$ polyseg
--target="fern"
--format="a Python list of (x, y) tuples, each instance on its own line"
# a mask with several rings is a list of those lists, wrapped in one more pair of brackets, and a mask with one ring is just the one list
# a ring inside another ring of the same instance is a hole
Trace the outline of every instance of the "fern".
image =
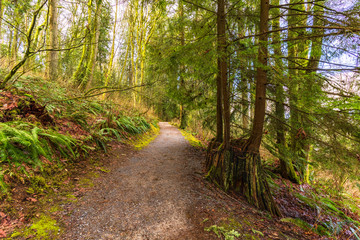
[(76, 140), (68, 136), (63, 135), (52, 130), (48, 130), (42, 129), (34, 125), (28, 123), (15, 122), (11, 123), (0, 123), (0, 148), (3, 150), (0, 154), (0, 160), (3, 162), (7, 162), (11, 164), (16, 163), (26, 163), (34, 166), (35, 167), (41, 167), (40, 155), (51, 160), (51, 156), (55, 150), (59, 150), (64, 157), (75, 157), (76, 155), (73, 149), (77, 143)]
[(118, 140), (120, 141), (121, 139), (119, 131), (115, 129), (111, 128), (104, 128), (102, 129), (98, 132), (102, 135), (110, 135), (110, 134), (114, 135), (117, 139)]
[(76, 155), (74, 151), (73, 150), (74, 146), (76, 146), (77, 141), (69, 136), (63, 135), (54, 131), (50, 130), (49, 129), (49, 133), (44, 132), (40, 133), (41, 136), (46, 138), (48, 142), (53, 144), (57, 150), (58, 149), (61, 152), (62, 156), (67, 157), (76, 157)]

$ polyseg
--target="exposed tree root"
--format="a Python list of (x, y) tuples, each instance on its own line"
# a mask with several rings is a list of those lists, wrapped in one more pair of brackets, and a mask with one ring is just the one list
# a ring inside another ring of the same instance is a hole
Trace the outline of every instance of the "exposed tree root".
[(248, 202), (260, 209), (269, 211), (273, 215), (280, 216), (281, 214), (273, 199), (272, 195), (264, 174), (261, 168), (260, 154), (259, 151), (250, 151), (248, 141), (244, 139), (240, 139), (233, 142), (231, 146), (228, 150), (224, 149), (220, 143), (214, 141), (210, 142), (207, 154), (206, 167), (208, 172), (207, 177), (226, 191), (231, 190), (245, 196)]

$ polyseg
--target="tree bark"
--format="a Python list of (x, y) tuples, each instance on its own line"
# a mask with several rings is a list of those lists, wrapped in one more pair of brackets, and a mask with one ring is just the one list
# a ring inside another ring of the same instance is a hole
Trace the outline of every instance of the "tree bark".
[(242, 177), (245, 178), (245, 184), (240, 185), (240, 190), (247, 198), (249, 202), (262, 209), (268, 210), (270, 212), (275, 215), (281, 215), (279, 210), (272, 197), (266, 178), (262, 173), (260, 157), (260, 146), (262, 140), (265, 116), (266, 105), (267, 71), (266, 72), (268, 53), (267, 45), (268, 37), (268, 29), (269, 7), (270, 7), (269, 0), (261, 0), (260, 19), (260, 23), (259, 27), (260, 32), (259, 43), (260, 45), (258, 55), (258, 61), (261, 65), (257, 68), (256, 83), (255, 110), (253, 122), (252, 132), (244, 148), (245, 156), (241, 157), (245, 160), (241, 168), (246, 170)]
[[(185, 93), (185, 83), (184, 74), (185, 68), (184, 64), (181, 63), (180, 68), (180, 73), (179, 77), (180, 83), (180, 94), (181, 92), (180, 101), (180, 128), (184, 130), (187, 126), (187, 113), (185, 107), (184, 101)], [(183, 24), (184, 12), (183, 0), (179, 0), (179, 8), (180, 26), (180, 45), (183, 46), (185, 45), (185, 32)]]
[[(275, 111), (276, 120), (275, 124), (276, 136), (276, 146), (278, 151), (280, 164), (280, 173), (282, 177), (290, 180), (295, 183), (300, 183), (300, 179), (295, 171), (294, 165), (292, 159), (286, 156), (286, 131), (284, 126), (285, 118), (285, 109), (284, 104), (285, 100), (284, 85), (282, 81), (284, 75), (283, 70), (282, 56), (283, 56), (281, 49), (281, 41), (280, 32), (274, 32), (273, 36), (275, 42), (278, 42), (278, 44), (274, 46), (274, 50), (275, 58), (276, 69), (278, 69), (278, 78), (276, 81), (276, 85), (275, 94), (276, 98)], [(280, 29), (280, 19), (276, 16), (280, 15), (280, 8), (273, 8), (273, 16), (276, 17), (273, 22), (273, 30)], [(280, 4), (280, 0), (273, 0), (272, 5), (277, 6)]]
[(14, 29), (13, 33), (14, 31), (12, 42), (11, 59), (12, 66), (16, 65), (18, 48), (18, 30), (17, 30), (19, 26), (17, 25), (15, 25), (16, 29)]
[(76, 69), (73, 75), (72, 80), (76, 87), (84, 87), (86, 83), (84, 79), (84, 78), (86, 74), (86, 65), (84, 68), (84, 62), (85, 62), (88, 55), (89, 48), (91, 48), (92, 34), (91, 30), (92, 22), (92, 10), (93, 0), (88, 0), (88, 20), (87, 25), (85, 29), (85, 41), (83, 46), (82, 53), (80, 60)]
[[(322, 53), (322, 45), (323, 37), (319, 37), (319, 38), (312, 40), (311, 45), (310, 57), (307, 63), (307, 68), (305, 76), (305, 84), (304, 88), (305, 92), (302, 102), (302, 105), (307, 107), (311, 109), (316, 107), (316, 99), (312, 95), (317, 93), (311, 88), (314, 86), (314, 82), (316, 71), (319, 67), (319, 63)], [(304, 160), (304, 165), (302, 169), (303, 173), (303, 181), (306, 183), (310, 183), (310, 170), (311, 166), (309, 162), (310, 162), (311, 151), (312, 147), (308, 136), (312, 130), (311, 124), (307, 123), (306, 119), (302, 119), (303, 129), (306, 135), (303, 139), (300, 140), (301, 155)], [(322, 18), (324, 13), (324, 6), (322, 6), (323, 2), (319, 2), (316, 4), (314, 4), (314, 11), (315, 13), (319, 12), (320, 17), (314, 18), (313, 23), (314, 26), (324, 26), (324, 22)], [(320, 28), (318, 29), (313, 29), (312, 32), (313, 35), (321, 36), (325, 34), (325, 29)]]
[(58, 48), (58, 17), (57, 0), (50, 0), (49, 5), (50, 9), (49, 11), (50, 15), (49, 20), (49, 28), (50, 32), (49, 37), (49, 46), (52, 50), (48, 52), (48, 79), (53, 80), (53, 81), (57, 79), (58, 75), (58, 51), (53, 51)]
[[(115, 16), (113, 28), (113, 36), (111, 48), (110, 54), (110, 58), (107, 72), (105, 77), (106, 77), (104, 86), (107, 87), (109, 83), (111, 76), (113, 64), (114, 57), (115, 51), (115, 44), (116, 32), (118, 9), (118, 4), (119, 4), (118, 0), (115, 1), (116, 6), (115, 11)], [(103, 99), (105, 99), (105, 94), (103, 94)]]
[(0, 0), (0, 45), (2, 42), (2, 37), (1, 33), (2, 25), (2, 20), (4, 11), (4, 7), (3, 0)]
[(219, 75), (221, 83), (222, 90), (223, 110), (224, 135), (223, 141), (223, 145), (225, 149), (229, 149), (230, 145), (230, 98), (228, 82), (227, 77), (227, 65), (226, 42), (226, 23), (225, 4), (225, 0), (218, 0), (217, 21), (218, 55)]
[[(222, 142), (223, 140), (223, 119), (222, 96), (222, 83), (219, 70), (216, 78), (217, 90), (216, 94), (217, 98), (216, 117), (216, 139), (215, 137), (216, 142)], [(220, 69), (220, 64), (218, 59), (217, 63), (218, 65), (218, 69)]]
[(93, 80), (96, 64), (96, 59), (98, 48), (100, 32), (99, 30), (100, 26), (100, 16), (102, 4), (102, 0), (97, 0), (96, 2), (96, 6), (95, 15), (91, 32), (91, 38), (92, 38), (90, 47), (91, 51), (88, 63), (87, 64), (86, 75), (85, 79), (86, 83), (84, 85), (85, 88), (85, 85), (90, 86), (95, 84), (93, 84)]

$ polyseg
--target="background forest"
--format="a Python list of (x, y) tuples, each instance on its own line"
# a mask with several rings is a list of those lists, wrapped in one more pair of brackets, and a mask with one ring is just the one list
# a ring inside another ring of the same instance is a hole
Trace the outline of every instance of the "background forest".
[[(360, 134), (360, 78), (359, 74), (360, 32), (360, 2), (356, 0), (219, 0), (215, 1), (199, 0), (89, 0), (85, 1), (45, 0), (0, 0), (0, 88), (3, 92), (14, 87), (28, 91), (51, 93), (40, 100), (52, 115), (64, 111), (57, 105), (68, 100), (58, 91), (71, 92), (71, 99), (95, 99), (105, 104), (116, 102), (119, 109), (136, 109), (139, 115), (156, 116), (161, 120), (173, 122), (205, 141), (210, 141), (207, 158), (208, 178), (223, 188), (243, 194), (249, 202), (276, 215), (280, 215), (279, 207), (274, 202), (269, 189), (276, 188), (278, 175), (294, 184), (320, 185), (338, 197), (359, 198)], [(356, 207), (355, 200), (350, 200), (350, 206)]]

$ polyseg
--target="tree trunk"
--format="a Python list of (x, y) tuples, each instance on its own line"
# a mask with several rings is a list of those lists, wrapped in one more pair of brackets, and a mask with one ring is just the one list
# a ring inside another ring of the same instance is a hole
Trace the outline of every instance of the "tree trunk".
[(228, 82), (227, 77), (227, 65), (226, 42), (226, 23), (225, 4), (225, 0), (218, 0), (217, 20), (218, 56), (219, 73), (221, 84), (222, 89), (223, 111), (224, 135), (223, 142), (224, 148), (227, 149), (230, 147), (230, 105), (229, 98), (230, 98)]
[[(222, 99), (222, 83), (219, 71), (216, 78), (217, 88), (217, 95), (216, 93), (217, 98), (216, 117), (216, 142), (222, 142), (223, 140), (223, 121), (222, 114), (223, 116)], [(217, 64), (218, 62), (218, 69), (220, 69), (220, 62), (218, 59)]]
[[(184, 64), (181, 63), (180, 68), (180, 74), (179, 78), (180, 82), (180, 91), (181, 95), (180, 98), (180, 128), (184, 130), (187, 126), (187, 113), (185, 107), (184, 101), (185, 93), (185, 83), (184, 74), (185, 68)], [(185, 44), (185, 32), (183, 24), (184, 12), (183, 5), (183, 1), (179, 0), (179, 7), (180, 27), (180, 45), (183, 47)]]
[(84, 89), (85, 87), (86, 86), (91, 86), (95, 84), (93, 84), (93, 80), (95, 69), (96, 63), (96, 59), (98, 48), (99, 36), (100, 30), (99, 32), (100, 24), (100, 17), (102, 2), (102, 0), (97, 0), (96, 2), (96, 6), (95, 15), (92, 28), (91, 31), (91, 45), (90, 47), (91, 51), (88, 63), (87, 64), (86, 71), (86, 75), (85, 79), (86, 83), (84, 85)]
[[(290, 111), (290, 123), (291, 129), (289, 146), (292, 154), (292, 160), (296, 165), (300, 175), (302, 181), (303, 179), (303, 175), (304, 163), (303, 159), (299, 156), (300, 146), (299, 144), (298, 133), (301, 129), (300, 118), (298, 109), (299, 101), (298, 97), (300, 80), (299, 71), (297, 68), (297, 63), (301, 63), (297, 61), (297, 57), (299, 57), (299, 51), (301, 47), (299, 41), (295, 41), (288, 44), (288, 52), (289, 84), (288, 84)], [(290, 4), (295, 4), (289, 8), (288, 26), (297, 26), (302, 22), (296, 14), (303, 8), (303, 0), (290, 0)], [(289, 30), (289, 38), (292, 39), (296, 38), (299, 36), (298, 32), (293, 30)]]
[(86, 38), (83, 46), (81, 58), (75, 71), (72, 78), (73, 83), (78, 87), (84, 87), (86, 83), (84, 79), (86, 74), (86, 65), (84, 68), (84, 62), (85, 62), (88, 55), (89, 48), (91, 48), (92, 34), (91, 30), (92, 22), (92, 10), (93, 0), (89, 0), (88, 3), (88, 24), (85, 29), (85, 38)]
[(50, 13), (49, 22), (50, 33), (49, 36), (49, 46), (52, 50), (48, 52), (48, 78), (53, 81), (57, 79), (58, 73), (58, 52), (54, 50), (58, 48), (57, 44), (58, 38), (58, 25), (57, 0), (50, 0), (49, 4), (50, 4), (49, 8), (50, 6), (49, 15)]
[[(284, 104), (285, 100), (284, 91), (284, 86), (282, 81), (283, 77), (283, 69), (281, 45), (281, 41), (280, 32), (274, 31), (274, 41), (279, 44), (274, 46), (275, 61), (276, 67), (279, 75), (276, 81), (276, 85), (275, 94), (276, 98), (275, 111), (276, 120), (275, 124), (276, 134), (276, 146), (278, 151), (280, 164), (280, 172), (283, 178), (289, 179), (291, 181), (295, 183), (300, 183), (300, 179), (295, 171), (294, 165), (291, 159), (285, 154), (287, 146), (286, 145), (286, 138), (285, 140), (286, 131), (284, 126), (285, 122), (285, 111)], [(273, 16), (277, 18), (275, 18), (273, 24), (273, 30), (280, 29), (280, 19), (277, 17), (280, 16), (280, 8), (273, 8)], [(277, 7), (280, 3), (280, 0), (273, 0), (273, 5)]]
[(8, 41), (8, 49), (7, 53), (8, 61), (8, 67), (11, 67), (11, 62), (12, 46), (12, 42), (11, 40), (13, 36), (13, 32), (15, 32), (10, 29), (10, 35), (9, 37), (10, 41)]
[(277, 148), (279, 156), (280, 166), (280, 172), (283, 178), (289, 179), (291, 181), (295, 183), (300, 183), (300, 179), (295, 170), (293, 163), (291, 159), (287, 158), (286, 153), (285, 155), (286, 149), (285, 129), (284, 127), (285, 119), (284, 96), (284, 90), (282, 84), (277, 84), (276, 89), (276, 106), (275, 114), (277, 119), (275, 124), (276, 130), (276, 138)]
[(2, 37), (1, 33), (2, 27), (2, 21), (4, 10), (3, 0), (0, 0), (0, 45), (2, 42)]
[[(113, 63), (115, 51), (115, 45), (116, 31), (116, 27), (118, 11), (118, 4), (119, 4), (118, 0), (115, 1), (116, 7), (115, 12), (115, 16), (113, 28), (113, 36), (111, 48), (110, 54), (110, 58), (107, 72), (105, 77), (106, 77), (104, 86), (106, 87), (108, 86), (112, 73), (111, 75), (112, 71)], [(102, 95), (103, 97), (104, 100), (106, 95), (105, 93)], [(125, 62), (126, 64), (126, 61)]]
[[(224, 142), (221, 148), (221, 144), (215, 141), (210, 142), (207, 156), (206, 165), (208, 172), (207, 177), (218, 184), (226, 190), (231, 190), (243, 194), (246, 198), (248, 202), (261, 209), (267, 210), (272, 214), (277, 216), (282, 215), (274, 201), (264, 174), (261, 168), (260, 154), (259, 150), (262, 138), (265, 113), (267, 74), (266, 76), (267, 56), (267, 40), (269, 5), (268, 0), (261, 0), (260, 23), (260, 44), (258, 58), (260, 65), (257, 69), (256, 86), (255, 109), (252, 132), (249, 139), (240, 139), (232, 142), (230, 147), (226, 147)], [(219, 0), (218, 4), (221, 7), (222, 0)]]
[(16, 24), (14, 31), (12, 42), (11, 59), (11, 64), (12, 62), (11, 66), (15, 66), (17, 61), (18, 47), (18, 30), (17, 30), (19, 26), (17, 25)]
[[(302, 105), (307, 107), (311, 109), (316, 107), (316, 101), (312, 95), (317, 93), (311, 88), (314, 86), (314, 82), (316, 71), (319, 67), (319, 63), (322, 53), (322, 45), (323, 37), (315, 38), (311, 43), (311, 48), (310, 57), (307, 63), (305, 79), (305, 84), (304, 89), (305, 91), (304, 96), (302, 101)], [(308, 136), (312, 130), (311, 126), (305, 119), (301, 119), (302, 124), (305, 135), (300, 141), (300, 145), (301, 149), (300, 153), (304, 160), (304, 165), (302, 169), (303, 173), (303, 181), (306, 183), (310, 183), (310, 169), (311, 167), (309, 163), (311, 159), (310, 160), (311, 151), (312, 147)], [(318, 2), (317, 4), (314, 4), (314, 15), (316, 14), (321, 16), (321, 18), (318, 17), (314, 18), (313, 23), (314, 26), (324, 26), (324, 22), (322, 18), (324, 13), (324, 8), (321, 4), (325, 3)], [(325, 30), (321, 28), (319, 29), (313, 29), (312, 34), (318, 36), (324, 36)]]

